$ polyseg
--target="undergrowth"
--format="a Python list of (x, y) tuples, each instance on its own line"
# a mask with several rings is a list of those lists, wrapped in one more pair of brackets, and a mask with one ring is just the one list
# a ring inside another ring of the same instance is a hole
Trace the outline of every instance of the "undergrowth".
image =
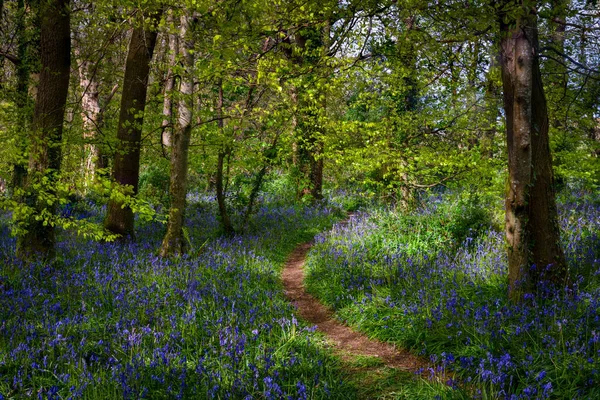
[(563, 243), (575, 284), (565, 292), (543, 284), (519, 306), (507, 301), (507, 265), (503, 233), (498, 231), (489, 206), (475, 197), (432, 197), (417, 213), (407, 216), (390, 209), (372, 209), (355, 215), (346, 227), (334, 227), (331, 232), (319, 236), (308, 259), (308, 289), (336, 310), (337, 316), (371, 336), (410, 348), (417, 353), (428, 356), (438, 370), (454, 371), (455, 381), (428, 384), (417, 381), (397, 393), (396, 398), (542, 398), (600, 398), (600, 213), (600, 199), (597, 194), (582, 193), (561, 198), (560, 213)]
[[(317, 232), (330, 226), (339, 215), (327, 206), (265, 206), (258, 209), (247, 234), (226, 239), (218, 236), (218, 226), (213, 207), (201, 196), (190, 196), (187, 226), (191, 247), (190, 255), (170, 260), (160, 259), (155, 255), (165, 228), (155, 223), (142, 224), (137, 232), (138, 242), (126, 244), (87, 242), (66, 232), (60, 234), (57, 261), (51, 265), (37, 264), (23, 265), (14, 256), (14, 244), (4, 219), (0, 228), (0, 398), (170, 399), (174, 398), (287, 399), (353, 398), (353, 389), (343, 381), (338, 362), (323, 349), (320, 336), (294, 318), (292, 308), (283, 296), (279, 275), (285, 257), (297, 243), (307, 240)], [(103, 211), (91, 201), (61, 210), (76, 218), (100, 216)]]

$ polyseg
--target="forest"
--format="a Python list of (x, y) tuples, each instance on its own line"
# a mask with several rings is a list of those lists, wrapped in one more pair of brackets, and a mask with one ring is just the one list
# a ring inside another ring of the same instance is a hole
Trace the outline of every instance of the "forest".
[(600, 3), (596, 0), (96, 0), (0, 0), (0, 399), (599, 399), (600, 393)]

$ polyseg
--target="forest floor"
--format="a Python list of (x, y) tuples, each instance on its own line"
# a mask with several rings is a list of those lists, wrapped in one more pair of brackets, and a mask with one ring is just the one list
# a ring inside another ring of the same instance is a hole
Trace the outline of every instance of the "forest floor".
[[(174, 398), (293, 399), (454, 400), (479, 399), (600, 399), (600, 198), (597, 192), (564, 193), (558, 198), (562, 240), (574, 285), (566, 291), (544, 284), (521, 305), (509, 302), (505, 238), (496, 217), (501, 216), (502, 198), (477, 198), (465, 193), (432, 195), (414, 213), (401, 213), (387, 205), (365, 204), (341, 224), (345, 209), (356, 209), (354, 203), (334, 200), (313, 205), (266, 199), (254, 216), (246, 234), (223, 238), (212, 195), (191, 197), (186, 216), (191, 251), (188, 256), (165, 260), (155, 255), (164, 237), (164, 226), (158, 219), (137, 224), (137, 243), (98, 242), (66, 229), (58, 233), (56, 263), (21, 263), (15, 256), (10, 213), (0, 213), (0, 398), (80, 398), (98, 400)], [(101, 224), (105, 205), (89, 200), (62, 206), (61, 217)]]
[[(359, 397), (366, 398), (383, 398), (393, 394), (400, 384), (409, 380), (414, 379), (420, 374), (428, 370), (429, 363), (427, 359), (414, 355), (407, 350), (369, 337), (345, 325), (336, 319), (332, 310), (306, 291), (304, 283), (304, 266), (307, 255), (312, 246), (312, 242), (307, 242), (297, 246), (290, 255), (282, 272), (282, 278), (285, 294), (292, 304), (296, 307), (298, 315), (307, 322), (316, 326), (317, 330), (323, 334), (337, 356), (339, 356), (350, 381), (355, 383), (359, 392)], [(348, 219), (340, 223), (344, 226)], [(435, 377), (439, 379), (444, 377)]]

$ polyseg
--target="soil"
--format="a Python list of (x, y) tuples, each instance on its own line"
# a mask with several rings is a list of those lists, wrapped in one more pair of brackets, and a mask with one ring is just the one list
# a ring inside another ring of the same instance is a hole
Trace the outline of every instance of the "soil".
[(412, 354), (406, 350), (387, 343), (372, 339), (350, 328), (334, 318), (333, 311), (321, 303), (318, 299), (306, 292), (304, 285), (304, 272), (303, 268), (307, 254), (313, 244), (309, 242), (299, 245), (289, 256), (282, 273), (282, 278), (285, 294), (292, 304), (296, 306), (298, 314), (308, 323), (316, 325), (317, 329), (325, 335), (337, 354), (345, 361), (351, 361), (357, 357), (377, 357), (385, 366), (409, 372), (416, 372), (427, 368), (428, 364), (425, 360)]

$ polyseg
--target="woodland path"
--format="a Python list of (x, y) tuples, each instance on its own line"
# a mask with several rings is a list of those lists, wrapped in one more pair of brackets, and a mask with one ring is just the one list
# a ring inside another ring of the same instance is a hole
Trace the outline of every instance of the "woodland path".
[[(325, 335), (327, 339), (333, 346), (334, 351), (345, 361), (351, 361), (357, 357), (375, 357), (386, 367), (408, 372), (415, 372), (427, 368), (428, 364), (425, 360), (412, 354), (406, 350), (398, 348), (393, 345), (376, 340), (370, 339), (365, 335), (354, 330), (335, 319), (333, 311), (321, 303), (318, 299), (306, 292), (304, 285), (304, 267), (306, 256), (312, 245), (312, 241), (298, 245), (288, 258), (282, 273), (282, 279), (286, 296), (292, 304), (296, 306), (298, 314), (307, 322), (316, 325), (317, 329)], [(348, 223), (351, 216), (339, 224), (344, 225)]]

